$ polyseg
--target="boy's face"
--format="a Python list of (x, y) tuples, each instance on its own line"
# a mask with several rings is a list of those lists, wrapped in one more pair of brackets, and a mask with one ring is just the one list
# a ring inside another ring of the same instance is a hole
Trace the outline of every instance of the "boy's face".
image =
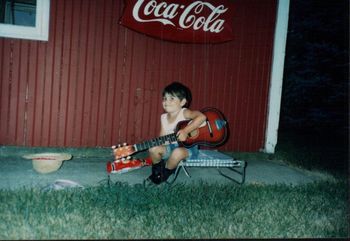
[(171, 113), (179, 111), (186, 103), (186, 99), (184, 99), (180, 100), (177, 96), (174, 96), (170, 94), (166, 93), (163, 97), (162, 104), (164, 109), (167, 113)]

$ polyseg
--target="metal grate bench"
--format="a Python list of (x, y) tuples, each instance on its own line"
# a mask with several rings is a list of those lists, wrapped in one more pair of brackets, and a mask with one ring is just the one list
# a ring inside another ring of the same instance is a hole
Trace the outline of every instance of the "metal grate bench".
[[(247, 163), (242, 160), (236, 160), (230, 156), (224, 154), (217, 151), (209, 150), (200, 150), (197, 158), (193, 159), (187, 159), (180, 162), (174, 174), (174, 178), (167, 183), (172, 184), (176, 180), (179, 173), (181, 169), (185, 172), (186, 176), (191, 177), (186, 167), (208, 167), (212, 168), (213, 167), (217, 168), (220, 174), (225, 177), (239, 184), (243, 184), (245, 180), (245, 175)], [(232, 173), (236, 173), (240, 176), (240, 180), (234, 179)], [(228, 172), (224, 173), (223, 170), (225, 168), (232, 172), (230, 173)]]

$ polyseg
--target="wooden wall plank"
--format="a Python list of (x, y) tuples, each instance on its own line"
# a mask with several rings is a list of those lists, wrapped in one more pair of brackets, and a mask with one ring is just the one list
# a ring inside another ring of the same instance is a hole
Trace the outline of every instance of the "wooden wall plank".
[(74, 121), (76, 117), (77, 113), (77, 100), (76, 96), (78, 80), (79, 57), (80, 45), (79, 47), (80, 35), (80, 26), (79, 22), (81, 17), (81, 1), (76, 1), (72, 0), (71, 4), (65, 4), (68, 6), (73, 6), (68, 10), (66, 10), (66, 14), (70, 16), (70, 21), (66, 21), (65, 28), (68, 33), (70, 34), (66, 34), (67, 38), (69, 37), (69, 49), (66, 44), (65, 59), (66, 57), (69, 63), (67, 67), (67, 83), (68, 81), (67, 90), (66, 109), (64, 110), (65, 120), (64, 119), (65, 124), (63, 139), (63, 146), (74, 146), (73, 137), (74, 133), (73, 129), (75, 129), (74, 125)]
[(71, 53), (70, 55), (72, 40), (72, 31), (71, 27), (72, 23), (72, 12), (71, 3), (67, 1), (63, 1), (61, 5), (62, 12), (59, 12), (62, 16), (63, 21), (58, 23), (58, 24), (62, 25), (61, 32), (60, 36), (61, 36), (60, 40), (62, 41), (60, 48), (60, 59), (58, 64), (60, 72), (58, 81), (59, 83), (58, 109), (57, 117), (56, 140), (56, 146), (63, 146), (65, 143), (65, 137), (67, 125), (67, 114), (68, 107), (71, 103), (69, 97), (71, 89), (69, 82), (69, 77), (71, 69)]
[(131, 126), (129, 123), (129, 117), (132, 113), (130, 112), (134, 111), (130, 108), (131, 97), (130, 94), (131, 76), (133, 63), (134, 59), (132, 59), (134, 47), (134, 34), (128, 30), (125, 31), (124, 48), (124, 60), (123, 64), (121, 82), (122, 80), (120, 91), (121, 100), (120, 105), (119, 120), (119, 125), (118, 127), (120, 131), (119, 135), (123, 142), (126, 140), (128, 141), (132, 141), (132, 137)]
[(80, 141), (80, 146), (87, 146), (92, 145), (93, 141), (91, 126), (92, 118), (91, 111), (93, 103), (93, 78), (95, 70), (94, 61), (96, 53), (95, 45), (96, 39), (96, 23), (97, 14), (96, 9), (99, 3), (95, 1), (89, 1), (88, 24), (87, 22), (88, 30), (87, 41), (86, 46), (85, 72), (84, 76), (85, 82), (83, 92), (83, 108), (82, 125)]
[(0, 143), (4, 145), (9, 143), (9, 124), (10, 102), (11, 78), (11, 60), (10, 56), (12, 56), (12, 41), (7, 41), (3, 40), (2, 43), (3, 46), (2, 51), (3, 55), (2, 57), (1, 74), (2, 72), (1, 79), (1, 103), (0, 122), (0, 131), (1, 139)]
[(110, 130), (106, 129), (106, 115), (107, 105), (109, 78), (108, 78), (110, 66), (109, 64), (110, 58), (110, 49), (111, 33), (110, 29), (112, 24), (111, 19), (112, 21), (112, 12), (110, 6), (113, 3), (109, 1), (104, 3), (103, 9), (103, 13), (102, 17), (103, 19), (102, 40), (100, 70), (100, 75), (99, 79), (101, 80), (100, 94), (100, 100), (98, 104), (97, 125), (96, 146), (104, 146), (106, 142), (105, 141), (107, 133), (110, 133)]
[(31, 140), (31, 146), (39, 146), (43, 145), (43, 139), (44, 113), (44, 104), (47, 100), (46, 101), (44, 97), (45, 89), (45, 83), (46, 61), (46, 44), (40, 43), (39, 42), (37, 52), (37, 66), (35, 66), (35, 70), (37, 74), (35, 81), (36, 85), (34, 87), (35, 99), (33, 100), (34, 104), (33, 109), (33, 129), (31, 132), (29, 129), (29, 133), (32, 133)]
[(99, 128), (98, 123), (99, 107), (99, 103), (101, 100), (101, 84), (103, 80), (101, 78), (102, 49), (103, 47), (103, 32), (104, 28), (103, 27), (104, 23), (103, 19), (104, 5), (105, 1), (101, 2), (97, 2), (94, 8), (96, 16), (93, 22), (95, 26), (95, 33), (93, 37), (94, 39), (94, 56), (92, 62), (91, 60), (93, 70), (92, 74), (91, 85), (92, 86), (91, 93), (91, 106), (89, 115), (90, 121), (88, 142), (87, 145), (90, 146), (97, 146), (97, 139)]
[(44, 69), (43, 90), (43, 103), (42, 116), (41, 137), (39, 141), (41, 146), (48, 146), (52, 145), (50, 133), (51, 135), (52, 118), (51, 114), (53, 98), (53, 79), (54, 67), (53, 69), (55, 54), (54, 48), (56, 41), (56, 29), (57, 13), (56, 15), (57, 2), (52, 1), (50, 5), (50, 16), (49, 36), (49, 40), (46, 46), (45, 59), (45, 64), (42, 68)]
[(52, 70), (51, 77), (52, 82), (51, 89), (51, 97), (52, 99), (50, 113), (50, 118), (49, 139), (49, 146), (59, 146), (59, 133), (65, 131), (60, 129), (60, 125), (61, 107), (61, 99), (64, 92), (62, 89), (62, 65), (63, 57), (64, 41), (63, 43), (64, 36), (64, 32), (65, 8), (65, 1), (61, 2), (56, 2), (56, 15), (57, 17), (55, 23), (55, 42), (53, 54)]
[[(125, 40), (127, 29), (122, 27), (117, 24), (113, 25), (116, 29), (116, 37), (115, 41), (116, 53), (116, 57), (114, 73), (115, 79), (113, 98), (113, 103), (109, 106), (112, 110), (112, 115), (113, 119), (112, 124), (112, 130), (111, 143), (112, 145), (121, 143), (126, 141), (126, 137), (121, 134), (123, 128), (120, 128), (121, 122), (121, 116), (123, 115), (122, 110), (122, 101), (123, 97), (122, 95), (123, 91), (122, 91), (124, 83), (123, 79), (124, 77), (125, 66), (126, 56), (126, 51), (125, 46), (126, 42)], [(121, 14), (122, 12), (123, 6), (117, 4), (115, 11)], [(116, 24), (117, 22), (115, 19), (114, 21)]]
[(3, 39), (0, 38), (0, 80), (1, 78), (0, 85), (0, 145), (2, 145), (2, 142), (5, 138), (5, 133), (2, 132), (2, 130), (1, 126), (5, 126), (5, 122), (3, 119), (5, 115), (2, 111), (6, 108), (3, 107), (3, 102), (5, 97), (5, 93), (3, 93), (3, 91), (5, 88), (3, 78), (4, 78), (3, 74), (4, 70), (4, 62), (8, 62), (4, 60), (5, 53), (4, 55), (4, 52), (5, 44)]
[(29, 41), (21, 40), (19, 43), (20, 47), (19, 66), (18, 73), (19, 71), (18, 80), (18, 93), (16, 94), (17, 102), (17, 107), (16, 105), (17, 112), (17, 116), (16, 135), (14, 143), (20, 143), (20, 145), (24, 145), (25, 143), (26, 125), (27, 111), (26, 107), (27, 97), (28, 78), (29, 64), (28, 57), (29, 59)]
[[(71, 144), (73, 146), (82, 146), (82, 140), (83, 122), (87, 120), (84, 117), (84, 99), (86, 79), (86, 69), (87, 49), (89, 30), (89, 23), (90, 15), (89, 17), (90, 4), (83, 1), (78, 2), (74, 1), (75, 11), (80, 13), (80, 18), (75, 27), (79, 32), (79, 34), (75, 35), (77, 39), (77, 67), (75, 79), (76, 83), (76, 87), (74, 91), (74, 103), (75, 101), (74, 116), (71, 126), (73, 127), (72, 132), (71, 139), (72, 137)], [(79, 3), (79, 5), (75, 5), (75, 4)]]
[(28, 71), (28, 80), (27, 84), (28, 90), (26, 102), (27, 102), (26, 111), (27, 119), (25, 124), (26, 126), (26, 134), (23, 145), (27, 146), (27, 145), (31, 146), (34, 144), (33, 141), (35, 134), (34, 130), (35, 122), (35, 113), (37, 105), (36, 101), (38, 97), (37, 96), (38, 66), (38, 42), (31, 41), (29, 42), (28, 53), (28, 66), (29, 64)]
[(119, 92), (121, 81), (115, 81), (119, 78), (118, 73), (120, 73), (120, 66), (119, 62), (122, 58), (120, 57), (122, 52), (123, 41), (119, 41), (122, 35), (120, 32), (121, 31), (119, 25), (117, 25), (117, 19), (115, 13), (121, 13), (121, 6), (114, 1), (113, 0), (112, 11), (111, 24), (110, 28), (111, 34), (110, 48), (109, 71), (109, 77), (108, 99), (106, 113), (107, 115), (105, 125), (107, 130), (110, 130), (109, 135), (106, 140), (105, 146), (117, 144), (120, 140), (118, 134), (119, 132), (117, 126), (118, 125), (116, 116), (117, 116), (119, 108)]
[(12, 54), (12, 58), (10, 60), (10, 67), (11, 69), (9, 77), (10, 77), (9, 94), (10, 98), (9, 107), (9, 114), (8, 135), (9, 145), (15, 145), (16, 141), (16, 136), (18, 131), (17, 126), (18, 120), (19, 122), (18, 115), (19, 110), (18, 109), (20, 85), (19, 75), (20, 73), (21, 49), (21, 40), (14, 40), (11, 45)]

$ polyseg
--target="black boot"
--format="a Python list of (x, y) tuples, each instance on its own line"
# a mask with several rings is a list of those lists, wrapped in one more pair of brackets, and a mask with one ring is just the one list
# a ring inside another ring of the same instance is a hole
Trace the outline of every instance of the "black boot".
[(147, 179), (151, 181), (155, 184), (160, 184), (162, 182), (162, 178), (165, 167), (165, 161), (163, 160), (159, 161), (161, 162), (152, 165), (152, 173)]
[(161, 178), (162, 178), (162, 182), (167, 181), (170, 176), (174, 173), (175, 173), (176, 168), (174, 169), (172, 169), (164, 168), (164, 170), (162, 174), (163, 174)]
[(161, 171), (156, 177), (152, 178), (154, 179), (150, 178), (152, 182), (158, 185), (159, 184), (168, 180), (169, 177), (174, 173), (175, 173), (176, 168), (171, 170), (169, 169), (164, 166), (165, 167), (161, 168)]

